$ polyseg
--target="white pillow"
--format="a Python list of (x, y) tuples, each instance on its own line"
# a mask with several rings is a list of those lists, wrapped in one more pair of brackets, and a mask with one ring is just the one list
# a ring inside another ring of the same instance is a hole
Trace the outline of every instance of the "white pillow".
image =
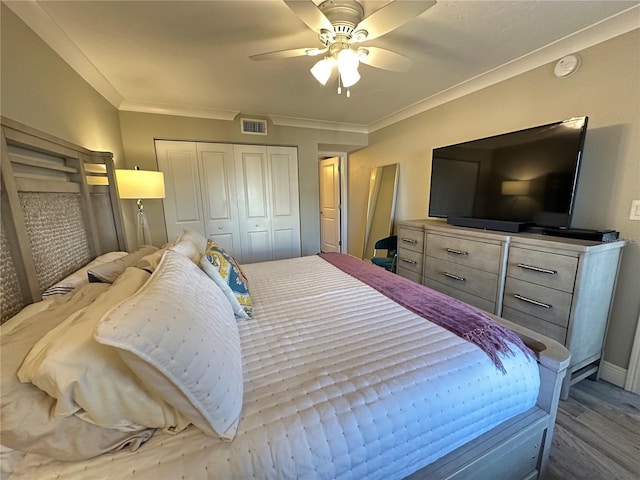
[(195, 264), (199, 264), (201, 258), (205, 253), (207, 242), (206, 238), (200, 233), (192, 229), (183, 229), (177, 240), (172, 245), (167, 248), (170, 250), (175, 251), (191, 259)]
[(100, 318), (112, 308), (135, 293), (150, 277), (149, 273), (131, 266), (102, 294), (92, 304), (70, 316), (34, 345), (18, 371), (18, 378), (23, 382), (29, 381), (57, 400), (55, 407), (55, 415), (65, 417), (74, 414), (80, 418), (97, 426), (125, 431), (135, 431), (147, 428), (162, 428), (177, 432), (190, 424), (175, 408), (156, 398), (143, 387), (143, 383), (120, 358), (116, 350), (98, 343), (93, 338), (94, 329)]
[(180, 240), (170, 247), (169, 246), (168, 250), (176, 252), (191, 260), (194, 264), (198, 264), (203, 254), (199, 250), (197, 246), (191, 241), (187, 239), (182, 239), (184, 240)]
[(90, 268), (113, 261), (129, 254), (126, 252), (109, 252), (98, 257), (85, 266), (55, 284), (47, 289), (42, 293), (42, 297), (65, 294), (71, 291), (78, 286), (89, 282), (87, 273)]
[(240, 340), (236, 322), (229, 302), (220, 290), (199, 267), (181, 254), (168, 250), (149, 282), (131, 298), (114, 309), (102, 319), (95, 331), (95, 337), (98, 342), (118, 348), (122, 358), (141, 379), (153, 379), (146, 384), (168, 403), (174, 406), (187, 418), (207, 435), (220, 437), (225, 440), (231, 440), (235, 434), (242, 405), (243, 385)]
[(196, 247), (200, 253), (200, 255), (203, 255), (205, 251), (207, 243), (207, 239), (199, 232), (192, 229), (187, 228), (183, 229), (176, 242), (176, 243), (185, 240), (192, 242)]

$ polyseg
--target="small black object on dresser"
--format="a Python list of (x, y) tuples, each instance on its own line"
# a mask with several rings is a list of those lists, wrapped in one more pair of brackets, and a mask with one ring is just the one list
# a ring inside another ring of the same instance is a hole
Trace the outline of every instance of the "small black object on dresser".
[(617, 240), (619, 237), (619, 232), (614, 230), (594, 230), (588, 229), (566, 228), (546, 228), (541, 231), (543, 235), (558, 236), (592, 241), (605, 242), (609, 242)]

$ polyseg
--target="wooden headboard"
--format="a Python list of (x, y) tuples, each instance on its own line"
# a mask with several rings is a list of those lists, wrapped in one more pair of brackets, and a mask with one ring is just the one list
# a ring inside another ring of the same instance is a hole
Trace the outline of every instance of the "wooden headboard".
[(118, 201), (112, 153), (91, 151), (9, 119), (1, 117), (2, 141), (1, 175), (0, 284), (0, 324), (26, 306), (40, 300), (43, 291), (99, 255), (110, 251), (127, 250), (123, 221)]

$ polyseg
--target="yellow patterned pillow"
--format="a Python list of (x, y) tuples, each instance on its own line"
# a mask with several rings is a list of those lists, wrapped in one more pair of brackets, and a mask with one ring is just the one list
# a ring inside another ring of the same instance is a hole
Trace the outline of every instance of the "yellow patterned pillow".
[(222, 290), (229, 300), (237, 317), (245, 319), (251, 317), (253, 305), (249, 290), (248, 281), (234, 258), (229, 254), (218, 244), (208, 239), (205, 254), (202, 258), (200, 264), (202, 268)]

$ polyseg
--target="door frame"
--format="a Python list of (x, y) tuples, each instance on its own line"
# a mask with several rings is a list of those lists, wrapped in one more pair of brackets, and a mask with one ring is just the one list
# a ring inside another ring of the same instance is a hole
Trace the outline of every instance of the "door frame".
[[(340, 232), (340, 253), (347, 253), (348, 237), (347, 221), (348, 219), (347, 203), (348, 197), (348, 177), (347, 172), (348, 160), (348, 156), (347, 152), (327, 151), (318, 151), (318, 161), (334, 157), (338, 157), (339, 161), (339, 165), (340, 201), (340, 220), (339, 224)], [(319, 197), (319, 190), (318, 192), (318, 199)]]

